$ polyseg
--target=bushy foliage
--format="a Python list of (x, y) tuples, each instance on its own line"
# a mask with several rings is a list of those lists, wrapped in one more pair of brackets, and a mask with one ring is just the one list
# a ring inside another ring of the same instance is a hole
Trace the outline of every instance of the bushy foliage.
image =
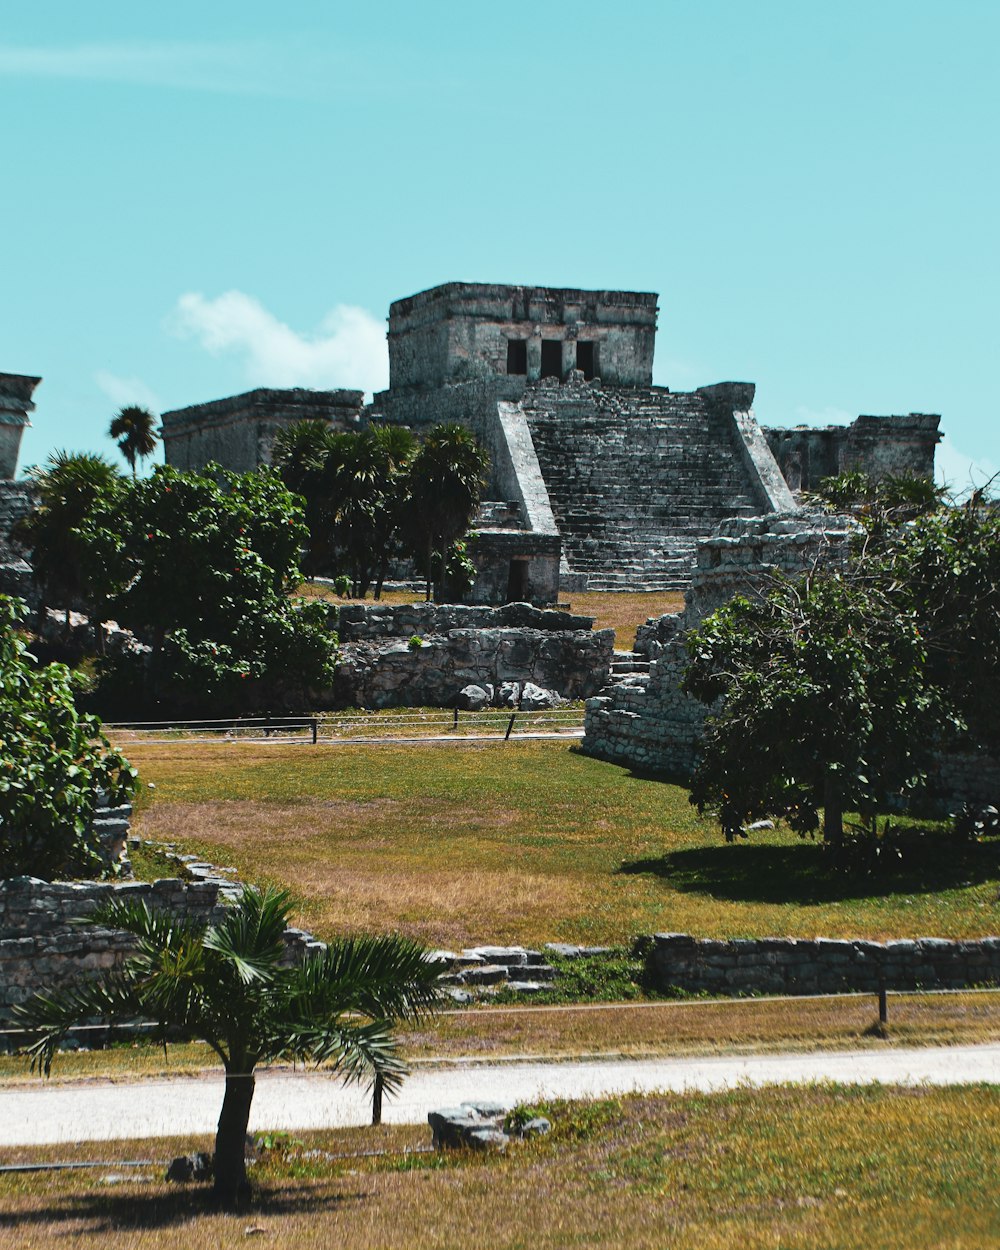
[(360, 432), (339, 433), (320, 421), (306, 419), (280, 432), (275, 441), (274, 462), (286, 486), (303, 497), (309, 537), (304, 566), (308, 574), (334, 574), (348, 579), (350, 592), (362, 598), (374, 582), (377, 598), (391, 558), (400, 552), (400, 529), (407, 490), (406, 476), (416, 443), (410, 431), (402, 427), (373, 425)]
[(364, 597), (373, 585), (377, 599), (391, 559), (406, 554), (416, 558), (427, 579), (427, 598), (460, 598), (471, 586), (475, 571), (462, 542), (477, 508), (485, 482), (488, 458), (467, 428), (456, 424), (434, 426), (419, 445), (407, 428), (378, 424), (356, 433), (336, 433), (320, 421), (302, 421), (277, 435), (273, 460), (287, 486), (304, 497), (309, 543), (305, 566), (310, 573), (349, 575), (354, 596)]
[(307, 534), (297, 500), (272, 471), (236, 475), (211, 466), (196, 475), (160, 465), (147, 480), (124, 482), (112, 499), (98, 502), (83, 538), (92, 579), (104, 579), (104, 596), (119, 623), (136, 633), (150, 650), (119, 653), (102, 661), (101, 705), (131, 703), (121, 712), (134, 714), (137, 697), (169, 709), (205, 714), (225, 708), (223, 714), (302, 702), (309, 691), (327, 686), (332, 679), (335, 637), (327, 630), (324, 604), (293, 604), (287, 596), (300, 579), (296, 558)]
[(136, 774), (123, 756), (110, 748), (96, 718), (78, 714), (75, 704), (76, 680), (63, 664), (36, 665), (17, 629), (25, 605), (0, 595), (0, 877), (28, 874), (48, 879), (61, 875), (92, 875), (101, 868), (97, 840), (91, 827), (99, 791), (104, 791), (112, 803), (124, 801), (134, 790)]
[(445, 598), (447, 577), (468, 577), (468, 566), (463, 564), (465, 553), (454, 548), (467, 531), (478, 507), (486, 481), (488, 457), (467, 429), (459, 424), (443, 424), (433, 428), (413, 458), (408, 475), (408, 497), (405, 508), (406, 530), (409, 549), (419, 562), (425, 575), (428, 600), (435, 589), (437, 599)]

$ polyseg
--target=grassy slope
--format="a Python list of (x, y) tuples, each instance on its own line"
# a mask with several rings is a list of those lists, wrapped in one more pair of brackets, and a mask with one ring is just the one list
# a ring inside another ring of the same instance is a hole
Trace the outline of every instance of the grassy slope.
[[(246, 1244), (248, 1234), (285, 1247), (405, 1247), (409, 1250), (488, 1244), (498, 1250), (579, 1246), (716, 1250), (722, 1247), (876, 1247), (911, 1250), (942, 1246), (993, 1247), (1000, 1236), (1000, 1206), (993, 1174), (1000, 1145), (1000, 1091), (991, 1087), (908, 1090), (825, 1086), (703, 1095), (670, 1095), (546, 1108), (555, 1124), (551, 1137), (511, 1149), (505, 1157), (401, 1153), (427, 1143), (427, 1128), (388, 1128), (309, 1134), (303, 1146), (356, 1157), (326, 1160), (293, 1147), (255, 1169), (261, 1191), (254, 1209), (234, 1216), (211, 1212), (203, 1188), (166, 1186), (153, 1169), (110, 1186), (101, 1179), (110, 1169), (0, 1177), (0, 1241), (11, 1250), (48, 1247), (176, 1247), (197, 1250)], [(165, 1159), (202, 1141), (79, 1146), (76, 1156)], [(5, 1152), (20, 1159), (54, 1157), (48, 1150)], [(379, 1157), (358, 1157), (365, 1150), (387, 1151)]]
[(997, 931), (998, 847), (976, 846), (965, 861), (950, 855), (926, 867), (921, 879), (898, 880), (888, 887), (830, 879), (817, 846), (780, 831), (756, 836), (750, 844), (726, 846), (712, 823), (698, 818), (682, 789), (631, 776), (626, 770), (575, 754), (560, 742), (457, 746), (211, 746), (180, 744), (129, 748), (145, 782), (156, 783), (137, 820), (140, 833), (181, 842), (215, 862), (236, 865), (246, 880), (281, 882), (302, 898), (301, 920), (322, 935), (356, 928), (396, 928), (436, 945), (454, 946), (476, 941), (540, 943), (551, 939), (620, 944), (636, 934), (672, 930), (715, 936), (973, 936)]

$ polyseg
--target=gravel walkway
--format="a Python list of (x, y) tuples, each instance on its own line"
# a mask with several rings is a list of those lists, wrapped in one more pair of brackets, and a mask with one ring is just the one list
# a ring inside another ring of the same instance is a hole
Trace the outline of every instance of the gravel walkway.
[[(471, 1099), (529, 1102), (541, 1097), (589, 1097), (634, 1091), (699, 1089), (705, 1091), (740, 1085), (814, 1081), (953, 1084), (1000, 1081), (1000, 1045), (763, 1055), (599, 1061), (540, 1062), (527, 1060), (458, 1063), (446, 1067), (421, 1066), (407, 1079), (398, 1098), (385, 1101), (383, 1120), (396, 1123), (424, 1123), (429, 1110)], [(120, 1139), (214, 1132), (223, 1093), (223, 1078), (212, 1075), (127, 1082), (90, 1081), (12, 1085), (0, 1089), (0, 1146)], [(335, 1078), (314, 1072), (296, 1073), (283, 1070), (259, 1073), (250, 1126), (252, 1130), (277, 1129), (296, 1130), (369, 1123), (371, 1102), (365, 1093), (343, 1087)]]

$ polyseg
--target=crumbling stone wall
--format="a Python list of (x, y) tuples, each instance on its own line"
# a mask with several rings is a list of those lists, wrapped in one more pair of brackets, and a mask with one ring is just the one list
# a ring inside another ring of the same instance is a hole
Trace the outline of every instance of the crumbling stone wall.
[(416, 602), (404, 605), (370, 604), (348, 604), (331, 607), (330, 626), (337, 630), (341, 643), (440, 634), (456, 629), (469, 630), (505, 628), (510, 629), (522, 628), (551, 633), (593, 630), (594, 618), (559, 610), (543, 610), (526, 603), (511, 603), (498, 608), (494, 607)]
[[(609, 673), (614, 641), (614, 630), (579, 630), (553, 631), (521, 628), (457, 629), (422, 636), (419, 645), (397, 639), (342, 644), (335, 678), (334, 699), (336, 706), (374, 708), (417, 706), (457, 707), (462, 690), (469, 686), (491, 687), (497, 694), (503, 686), (531, 684), (567, 699), (585, 698), (603, 686)], [(502, 696), (505, 705), (509, 691)]]
[(775, 574), (798, 575), (822, 558), (826, 562), (846, 558), (855, 523), (826, 514), (800, 511), (724, 522), (711, 537), (698, 544), (697, 564), (683, 613), (651, 620), (637, 630), (636, 649), (652, 661), (649, 674), (636, 674), (602, 695), (588, 700), (582, 752), (645, 771), (686, 778), (694, 768), (707, 709), (680, 689), (688, 662), (684, 633), (736, 594), (758, 593)]
[(561, 611), (540, 609), (524, 602), (495, 607), (415, 603), (406, 605), (356, 604), (331, 607), (330, 623), (338, 632), (341, 644), (333, 698), (339, 707), (458, 706), (460, 693), (469, 685), (491, 686), (497, 693), (503, 685), (530, 683), (567, 699), (585, 698), (599, 690), (607, 679), (614, 645), (613, 630), (593, 631), (594, 618)]
[(757, 993), (799, 995), (858, 991), (877, 993), (882, 986), (889, 990), (948, 989), (1000, 984), (1000, 937), (957, 941), (928, 937), (880, 942), (860, 940), (774, 938), (714, 940), (676, 933), (661, 933), (652, 937), (646, 961), (653, 985), (662, 990), (677, 988), (687, 992), (726, 995)]

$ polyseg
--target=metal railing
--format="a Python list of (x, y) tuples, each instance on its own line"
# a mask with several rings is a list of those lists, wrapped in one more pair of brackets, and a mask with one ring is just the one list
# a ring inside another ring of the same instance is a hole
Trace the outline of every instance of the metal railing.
[(535, 737), (582, 737), (584, 712), (581, 706), (535, 711), (488, 709), (476, 712), (457, 709), (391, 709), (367, 712), (320, 713), (300, 716), (271, 716), (185, 720), (105, 722), (104, 728), (120, 745), (132, 741), (155, 742), (292, 742), (305, 743), (432, 741), (478, 739), (503, 741)]

